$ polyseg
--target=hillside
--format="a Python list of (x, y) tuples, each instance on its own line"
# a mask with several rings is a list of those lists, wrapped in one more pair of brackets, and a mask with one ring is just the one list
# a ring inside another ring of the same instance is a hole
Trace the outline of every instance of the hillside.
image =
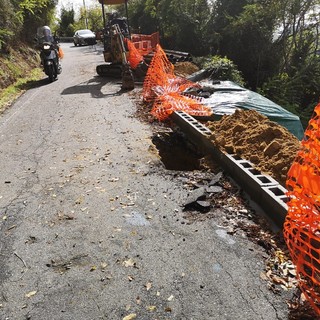
[(12, 84), (20, 78), (22, 78), (28, 75), (30, 71), (39, 66), (39, 60), (37, 52), (31, 48), (23, 44), (19, 44), (14, 48), (9, 48), (6, 54), (0, 55), (0, 91)]

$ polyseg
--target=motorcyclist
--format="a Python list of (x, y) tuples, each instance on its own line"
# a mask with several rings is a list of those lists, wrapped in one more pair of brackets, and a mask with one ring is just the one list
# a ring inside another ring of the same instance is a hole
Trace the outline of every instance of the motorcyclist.
[[(58, 73), (61, 73), (62, 70), (59, 56), (59, 52), (60, 48), (59, 46), (58, 39), (57, 39), (52, 35), (50, 27), (46, 26), (41, 27), (37, 28), (37, 33), (35, 39), (38, 48), (42, 48), (41, 47), (44, 42), (48, 42), (52, 44), (53, 44), (54, 48), (56, 51), (57, 58), (58, 62)], [(41, 63), (43, 64), (42, 60), (41, 58)]]

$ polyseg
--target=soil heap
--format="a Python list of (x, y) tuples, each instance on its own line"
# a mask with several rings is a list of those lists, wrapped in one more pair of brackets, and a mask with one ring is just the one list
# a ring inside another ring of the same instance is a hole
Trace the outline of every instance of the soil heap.
[(235, 114), (223, 116), (219, 121), (210, 122), (206, 125), (213, 133), (211, 138), (214, 144), (222, 151), (232, 154), (236, 154), (252, 163), (256, 169), (271, 176), (285, 187), (287, 173), (293, 162), (300, 145), (300, 141), (285, 128), (275, 122), (271, 121), (265, 116), (254, 110), (236, 110)]
[(174, 66), (174, 72), (176, 76), (185, 77), (199, 71), (199, 69), (194, 63), (186, 61), (187, 62), (177, 62)]

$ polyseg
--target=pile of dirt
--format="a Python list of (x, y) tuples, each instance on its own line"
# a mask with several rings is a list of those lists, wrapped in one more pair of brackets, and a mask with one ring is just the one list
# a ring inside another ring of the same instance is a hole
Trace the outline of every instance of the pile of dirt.
[(187, 62), (177, 62), (174, 66), (174, 72), (176, 76), (185, 77), (199, 71), (199, 69), (194, 63), (186, 61)]
[(268, 174), (278, 181), (281, 185), (285, 186), (287, 173), (293, 162), (300, 145), (299, 140), (285, 128), (278, 124), (270, 120), (265, 116), (254, 110), (238, 110), (232, 115), (225, 115), (219, 121), (209, 122), (206, 126), (213, 132), (212, 139), (213, 143), (221, 150), (230, 154), (236, 154), (252, 163), (254, 167), (263, 173)]

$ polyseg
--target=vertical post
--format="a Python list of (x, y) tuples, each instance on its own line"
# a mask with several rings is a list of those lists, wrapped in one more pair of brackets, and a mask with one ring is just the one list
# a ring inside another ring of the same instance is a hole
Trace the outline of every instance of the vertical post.
[(128, 8), (127, 4), (128, 0), (125, 0), (125, 7), (127, 22), (128, 25), (129, 39), (131, 39), (131, 35), (130, 26), (128, 12)]
[(104, 3), (103, 1), (99, 1), (101, 2), (102, 13), (103, 27), (103, 38), (104, 52), (106, 51), (107, 45), (107, 41), (108, 41), (106, 37), (107, 30), (106, 29), (106, 19), (105, 12)]
[(107, 28), (106, 27), (106, 23), (105, 12), (104, 4), (103, 1), (101, 1), (102, 11), (103, 25), (103, 29)]
[(85, 19), (86, 29), (88, 29), (88, 25), (87, 14), (85, 2), (85, 0), (83, 0), (83, 4), (84, 8)]

